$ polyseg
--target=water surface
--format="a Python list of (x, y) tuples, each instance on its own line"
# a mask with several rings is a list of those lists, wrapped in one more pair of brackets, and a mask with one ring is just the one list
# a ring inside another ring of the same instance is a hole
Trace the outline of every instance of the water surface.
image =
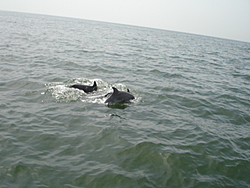
[[(0, 115), (0, 177), (1, 187), (65, 187), (69, 188), (120, 187), (155, 187), (250, 187), (249, 173), (250, 169), (250, 109), (250, 44), (241, 42), (175, 32), (77, 19), (0, 11), (1, 28), (0, 43), (0, 88), (1, 92)], [(106, 93), (111, 92), (113, 85), (120, 90), (129, 89), (136, 99), (128, 104), (107, 106), (104, 102)], [(92, 85), (95, 80), (99, 87), (97, 92), (89, 94), (68, 87), (73, 84), (81, 84)]]

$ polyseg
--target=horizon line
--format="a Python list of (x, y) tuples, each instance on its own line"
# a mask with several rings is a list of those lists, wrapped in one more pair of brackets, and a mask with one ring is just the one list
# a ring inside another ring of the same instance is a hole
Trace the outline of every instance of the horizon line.
[(161, 30), (171, 32), (175, 32), (184, 34), (195, 35), (203, 37), (215, 38), (216, 39), (226, 40), (245, 43), (250, 43), (250, 41), (245, 41), (234, 39), (219, 37), (210, 35), (206, 35), (197, 33), (191, 33), (183, 31), (169, 30), (169, 29), (153, 27), (140, 25), (136, 25), (125, 23), (114, 22), (108, 21), (98, 20), (88, 19), (80, 17), (64, 16), (60, 15), (46, 14), (42, 13), (28, 12), (18, 11), (8, 10), (4, 10), (0, 9), (0, 11), (11, 12), (17, 13), (30, 14), (39, 15), (48, 16), (57, 17), (66, 18), (77, 19), (89, 21), (98, 22), (113, 24), (115, 24), (127, 26), (139, 27), (143, 28), (152, 29)]

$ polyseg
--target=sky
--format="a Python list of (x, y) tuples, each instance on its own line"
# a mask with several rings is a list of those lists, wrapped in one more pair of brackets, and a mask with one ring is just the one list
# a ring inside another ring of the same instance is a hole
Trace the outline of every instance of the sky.
[(229, 39), (241, 41), (250, 42), (250, 0), (0, 0), (0, 10), (14, 11), (32, 13), (78, 18), (116, 23), (163, 29), (168, 30), (203, 35)]

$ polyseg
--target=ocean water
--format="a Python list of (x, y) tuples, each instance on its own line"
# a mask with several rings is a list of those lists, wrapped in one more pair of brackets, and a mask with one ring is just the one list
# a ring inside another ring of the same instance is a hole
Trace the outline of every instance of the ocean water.
[[(23, 188), (29, 187), (46, 188), (125, 188), (206, 187), (222, 187), (243, 188), (250, 187), (250, 43), (222, 39), (140, 27), (68, 18), (0, 11), (0, 102), (0, 188), (14, 187)], [(104, 102), (106, 93), (111, 92), (113, 85), (120, 90), (129, 89), (136, 99), (127, 104), (107, 106)], [(92, 85), (94, 80), (98, 83), (98, 92), (87, 94), (79, 90), (68, 87), (73, 84), (81, 84)]]

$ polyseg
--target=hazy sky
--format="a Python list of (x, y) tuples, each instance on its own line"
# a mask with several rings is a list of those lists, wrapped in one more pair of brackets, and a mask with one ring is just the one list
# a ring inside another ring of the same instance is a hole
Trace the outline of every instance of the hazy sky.
[(62, 16), (79, 18), (102, 21), (150, 27), (176, 31), (185, 32), (231, 39), (250, 42), (250, 0), (0, 0), (0, 10), (4, 10), (26, 12)]

